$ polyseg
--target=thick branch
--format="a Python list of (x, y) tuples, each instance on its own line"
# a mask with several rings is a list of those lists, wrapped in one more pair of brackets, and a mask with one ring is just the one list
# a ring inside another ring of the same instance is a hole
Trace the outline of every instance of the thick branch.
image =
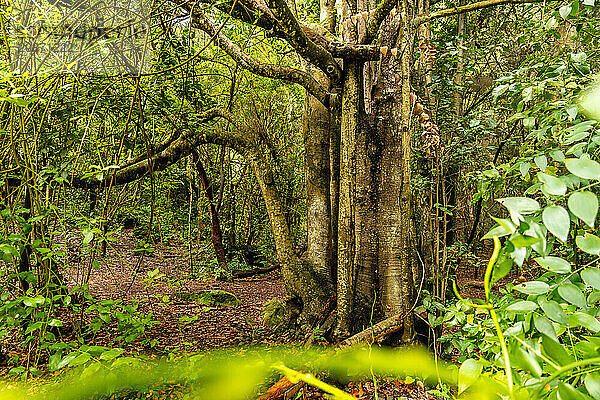
[(391, 10), (395, 7), (399, 0), (385, 0), (379, 4), (372, 16), (370, 21), (367, 26), (364, 37), (361, 44), (368, 44), (372, 42), (377, 36), (378, 31), (380, 26), (383, 21), (389, 14)]
[[(222, 132), (216, 134), (213, 130), (196, 134), (186, 132), (175, 139), (165, 148), (149, 156), (147, 155), (139, 162), (122, 167), (106, 174), (103, 180), (97, 180), (95, 176), (85, 177), (72, 175), (67, 182), (73, 187), (84, 188), (92, 188), (105, 187), (112, 181), (112, 185), (122, 185), (137, 180), (151, 171), (159, 171), (165, 169), (182, 158), (191, 154), (192, 150), (199, 145), (208, 143), (225, 145), (240, 151), (250, 144), (244, 136)], [(218, 108), (213, 108), (200, 115), (199, 122), (204, 122), (219, 117), (225, 118), (239, 128), (243, 127), (240, 121), (233, 114)]]
[(302, 71), (288, 67), (264, 63), (257, 60), (247, 55), (223, 33), (217, 32), (217, 28), (208, 19), (203, 13), (198, 12), (194, 14), (194, 23), (201, 29), (212, 36), (216, 36), (217, 43), (224, 51), (244, 68), (255, 74), (271, 78), (284, 80), (302, 85), (311, 94), (327, 107), (329, 102), (329, 94), (325, 88), (321, 85), (310, 75)]
[(286, 41), (304, 58), (319, 68), (334, 82), (338, 82), (341, 78), (342, 70), (329, 52), (309, 39), (301, 27), (298, 21), (293, 15), (285, 0), (268, 0), (268, 6), (278, 20), (280, 30), (284, 33)]
[(338, 347), (342, 349), (347, 348), (366, 341), (375, 341), (402, 328), (403, 324), (404, 314), (400, 313), (392, 316), (354, 335), (339, 343), (338, 342)]
[(482, 1), (462, 6), (445, 9), (425, 15), (418, 15), (413, 21), (413, 25), (417, 26), (432, 19), (450, 16), (464, 13), (476, 10), (500, 5), (507, 4), (521, 4), (541, 2), (545, 0), (485, 0)]

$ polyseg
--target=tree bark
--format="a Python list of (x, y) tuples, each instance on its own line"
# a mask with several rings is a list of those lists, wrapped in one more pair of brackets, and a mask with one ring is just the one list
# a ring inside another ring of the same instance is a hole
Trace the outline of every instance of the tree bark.
[(218, 213), (215, 205), (213, 201), (213, 191), (199, 155), (197, 151), (193, 149), (193, 158), (201, 184), (208, 202), (209, 213), (211, 222), (211, 239), (218, 263), (223, 268), (227, 268), (227, 262), (225, 252), (223, 245), (222, 234)]

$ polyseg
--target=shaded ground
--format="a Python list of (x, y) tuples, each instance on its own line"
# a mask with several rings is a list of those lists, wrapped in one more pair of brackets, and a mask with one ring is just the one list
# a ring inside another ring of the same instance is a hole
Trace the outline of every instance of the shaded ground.
[[(155, 347), (167, 349), (190, 347), (196, 349), (229, 346), (270, 341), (273, 329), (265, 326), (261, 317), (261, 309), (264, 303), (273, 299), (284, 299), (285, 287), (278, 271), (274, 271), (265, 275), (244, 279), (237, 279), (232, 283), (213, 280), (205, 281), (198, 278), (198, 269), (190, 267), (184, 245), (180, 243), (157, 244), (152, 255), (141, 256), (134, 253), (135, 239), (130, 230), (124, 230), (108, 248), (105, 256), (97, 255), (95, 259), (100, 267), (92, 268), (89, 257), (82, 256), (80, 262), (63, 272), (69, 286), (84, 283), (89, 273), (89, 289), (97, 299), (136, 299), (140, 301), (140, 311), (147, 313), (152, 312), (152, 319), (160, 322), (144, 335), (157, 341)], [(194, 293), (209, 289), (220, 289), (234, 294), (243, 304), (235, 307), (209, 307), (193, 301), (184, 301), (177, 297), (177, 293)], [(198, 319), (187, 323), (179, 320), (185, 316)], [(154, 280), (148, 277), (157, 269)], [(77, 248), (75, 243), (68, 246)]]

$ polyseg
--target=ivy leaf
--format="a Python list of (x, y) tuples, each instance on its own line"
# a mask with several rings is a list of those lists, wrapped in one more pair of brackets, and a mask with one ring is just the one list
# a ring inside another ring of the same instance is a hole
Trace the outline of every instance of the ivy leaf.
[(462, 364), (459, 369), (458, 376), (458, 392), (459, 394), (463, 392), (471, 386), (477, 379), (480, 376), (483, 369), (483, 365), (479, 362), (473, 359), (466, 359)]
[(595, 317), (582, 312), (575, 312), (569, 316), (569, 326), (573, 327), (577, 326), (581, 326), (586, 328), (592, 332), (596, 333), (600, 331), (600, 323)]
[(547, 283), (540, 281), (531, 281), (525, 282), (514, 286), (514, 289), (518, 291), (527, 295), (539, 295), (547, 293), (550, 289), (550, 287)]
[(568, 302), (577, 306), (581, 308), (587, 308), (587, 303), (585, 297), (582, 291), (575, 285), (571, 283), (563, 283), (558, 288), (558, 292), (561, 297)]
[(562, 274), (571, 272), (571, 264), (567, 261), (559, 257), (551, 256), (544, 257), (538, 257), (534, 259), (540, 266), (547, 270), (558, 273)]
[(554, 205), (546, 207), (542, 213), (542, 220), (547, 229), (555, 236), (563, 242), (567, 241), (570, 228), (570, 219), (567, 211), (562, 206)]
[(576, 241), (577, 247), (586, 253), (596, 255), (600, 255), (600, 238), (597, 236), (586, 232), (584, 236), (577, 236)]
[(598, 199), (594, 193), (587, 191), (581, 192), (573, 192), (568, 199), (568, 206), (572, 213), (583, 221), (589, 226), (593, 228), (594, 226), (598, 210)]
[(537, 176), (540, 181), (544, 183), (543, 188), (546, 192), (552, 195), (563, 196), (566, 192), (567, 188), (564, 182), (559, 178), (555, 176), (549, 175), (542, 172), (538, 172)]
[(566, 159), (565, 162), (566, 167), (570, 172), (579, 177), (585, 179), (600, 179), (600, 165), (599, 163), (588, 158), (572, 158), (570, 159)]
[(580, 273), (580, 274), (583, 281), (588, 285), (596, 289), (600, 290), (600, 269), (596, 268), (587, 268)]
[(584, 381), (585, 387), (589, 394), (596, 400), (600, 400), (600, 374), (596, 373), (589, 373), (585, 376)]

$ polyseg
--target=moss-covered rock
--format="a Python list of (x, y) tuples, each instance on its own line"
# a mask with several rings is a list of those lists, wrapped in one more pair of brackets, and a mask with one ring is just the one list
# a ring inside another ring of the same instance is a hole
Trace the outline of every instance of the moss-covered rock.
[(283, 302), (277, 299), (273, 299), (264, 304), (262, 308), (262, 314), (263, 320), (267, 326), (278, 326), (283, 322), (285, 314), (285, 306)]
[(180, 299), (186, 301), (193, 301), (211, 306), (238, 306), (242, 304), (236, 296), (231, 293), (221, 290), (203, 290), (196, 293), (183, 292), (175, 295)]

